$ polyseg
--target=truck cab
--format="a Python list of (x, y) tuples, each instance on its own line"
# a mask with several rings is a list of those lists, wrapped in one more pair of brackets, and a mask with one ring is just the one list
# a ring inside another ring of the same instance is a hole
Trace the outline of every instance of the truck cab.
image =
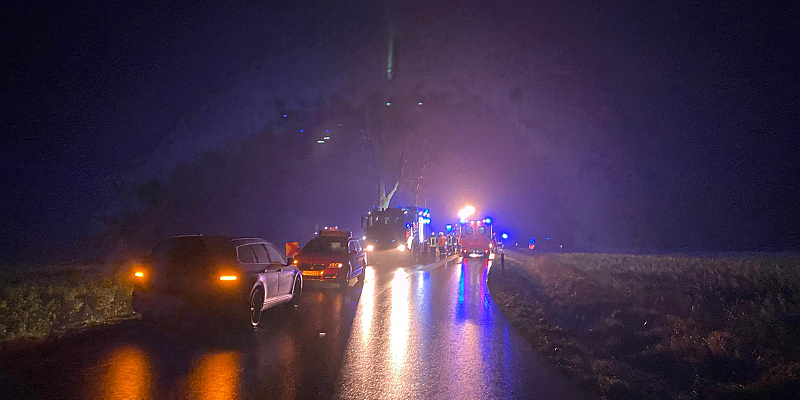
[(423, 246), (430, 231), (430, 216), (428, 210), (412, 206), (401, 206), (396, 208), (374, 209), (366, 215), (362, 216), (361, 224), (365, 232), (364, 244), (367, 251), (374, 252), (381, 252), (385, 254), (408, 255), (417, 252), (421, 252)]

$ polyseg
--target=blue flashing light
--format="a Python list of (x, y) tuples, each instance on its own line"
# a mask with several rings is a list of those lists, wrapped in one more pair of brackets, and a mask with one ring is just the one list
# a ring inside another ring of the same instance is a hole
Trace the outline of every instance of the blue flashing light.
[(487, 217), (487, 218), (484, 219), (484, 222), (488, 224), (491, 224), (492, 223), (492, 219)]
[(446, 229), (449, 233), (452, 229), (452, 225), (451, 224), (447, 224), (446, 227)]
[(304, 129), (300, 129), (299, 133), (300, 131), (300, 133), (304, 133)]
[(325, 129), (325, 132), (328, 133), (331, 131), (329, 129)]
[(508, 234), (506, 233), (502, 233), (501, 237), (504, 239), (508, 239)]
[(283, 118), (288, 118), (288, 114), (283, 114)]
[(547, 236), (549, 237), (546, 237), (546, 240), (551, 240), (551, 237)]
[(426, 208), (424, 211), (426, 214), (429, 213), (429, 209)]

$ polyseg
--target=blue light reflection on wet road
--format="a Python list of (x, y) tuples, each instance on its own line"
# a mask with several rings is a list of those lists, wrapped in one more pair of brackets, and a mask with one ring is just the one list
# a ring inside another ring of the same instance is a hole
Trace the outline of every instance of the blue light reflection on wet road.
[[(504, 398), (579, 398), (560, 375), (551, 372), (510, 327), (491, 299), (486, 282), (488, 272), (492, 265), (492, 260), (465, 260), (428, 271), (412, 268), (387, 270), (375, 269), (375, 289), (363, 291), (339, 380), (337, 397), (357, 399), (369, 398), (380, 399), (479, 398), (491, 399)], [(358, 329), (364, 325), (358, 322), (371, 313), (373, 318), (369, 330)], [(378, 310), (386, 310), (382, 316)]]

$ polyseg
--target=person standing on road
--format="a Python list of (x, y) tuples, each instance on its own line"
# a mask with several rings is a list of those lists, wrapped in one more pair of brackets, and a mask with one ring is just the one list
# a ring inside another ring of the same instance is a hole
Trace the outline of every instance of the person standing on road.
[(435, 232), (431, 232), (431, 238), (430, 236), (429, 242), (430, 254), (435, 257), (436, 255), (436, 249), (438, 241), (437, 240)]
[(455, 248), (455, 242), (456, 242), (454, 234), (451, 233), (447, 235), (447, 249), (448, 255), (453, 254), (455, 254), (456, 249)]
[(440, 257), (444, 255), (446, 255), (446, 248), (447, 240), (443, 233), (444, 232), (439, 232), (438, 243), (439, 251), (439, 255)]

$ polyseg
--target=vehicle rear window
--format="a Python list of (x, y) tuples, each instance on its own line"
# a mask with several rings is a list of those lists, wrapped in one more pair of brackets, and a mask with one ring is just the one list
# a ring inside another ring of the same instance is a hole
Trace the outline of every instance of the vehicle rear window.
[(256, 262), (252, 247), (253, 246), (247, 245), (243, 246), (239, 246), (237, 249), (238, 258), (241, 263), (250, 264)]
[(464, 233), (467, 235), (472, 235), (474, 232), (473, 228), (470, 226), (466, 226), (464, 229)]
[(347, 239), (319, 237), (308, 242), (302, 249), (302, 253), (307, 254), (339, 254), (347, 252)]
[(209, 250), (200, 237), (188, 237), (184, 238), (175, 238), (161, 243), (155, 247), (151, 253), (151, 261), (156, 269), (161, 270), (178, 271), (196, 269), (204, 269), (209, 263)]
[(263, 244), (256, 244), (248, 247), (252, 247), (256, 257), (255, 261), (259, 263), (266, 264), (270, 262), (270, 260), (267, 254), (267, 250), (265, 248)]
[(478, 232), (480, 235), (484, 235), (486, 234), (486, 230), (485, 227), (481, 226), (478, 228)]

